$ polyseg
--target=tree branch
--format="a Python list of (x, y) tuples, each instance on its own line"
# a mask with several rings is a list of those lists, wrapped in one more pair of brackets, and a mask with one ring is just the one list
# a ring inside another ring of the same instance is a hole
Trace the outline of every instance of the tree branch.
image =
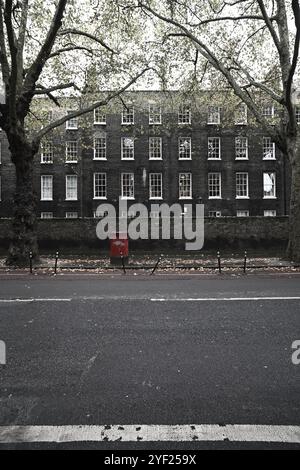
[(294, 15), (296, 31), (293, 54), (292, 62), (288, 76), (286, 87), (286, 104), (288, 111), (290, 119), (290, 126), (291, 130), (295, 131), (296, 125), (296, 121), (293, 106), (291, 94), (292, 94), (292, 88), (293, 80), (298, 60), (299, 54), (300, 32), (300, 9), (298, 0), (292, 0), (292, 7)]
[(91, 49), (83, 46), (78, 46), (72, 45), (74, 46), (70, 46), (59, 49), (49, 55), (49, 59), (57, 56), (63, 53), (72, 51), (77, 50), (84, 50), (92, 54), (95, 52)]
[(17, 61), (18, 65), (17, 82), (17, 90), (21, 89), (23, 78), (23, 72), (24, 62), (23, 58), (25, 39), (26, 29), (27, 25), (28, 9), (28, 0), (23, 0), (22, 5), (20, 26), (19, 29), (19, 34), (17, 42)]
[(60, 32), (59, 35), (60, 36), (72, 34), (78, 35), (89, 38), (90, 39), (96, 42), (113, 54), (115, 54), (115, 51), (108, 46), (104, 41), (89, 33), (75, 29), (69, 28), (71, 29), (67, 29)]
[(36, 83), (51, 52), (58, 32), (62, 25), (62, 21), (67, 1), (68, 0), (59, 0), (57, 4), (55, 12), (53, 17), (51, 23), (48, 33), (44, 42), (36, 58), (29, 69), (24, 82), (23, 92), (20, 101), (20, 105), (23, 106), (22, 114), (26, 115), (32, 98), (34, 94), (34, 90)]
[(282, 50), (281, 45), (279, 39), (266, 10), (263, 0), (257, 0), (257, 2), (262, 13), (262, 15), (268, 28), (273, 39), (273, 41), (280, 55), (281, 55)]
[(60, 126), (69, 120), (75, 118), (93, 111), (97, 108), (107, 105), (112, 99), (121, 95), (125, 91), (141, 77), (147, 71), (151, 69), (148, 67), (141, 72), (136, 76), (129, 81), (126, 85), (117, 91), (110, 94), (104, 99), (93, 104), (78, 111), (75, 111), (53, 122), (39, 131), (33, 139), (32, 141), (33, 145), (38, 146), (42, 138), (48, 133), (52, 130)]
[(3, 13), (3, 0), (0, 0), (0, 62), (2, 71), (2, 75), (3, 81), (6, 86), (8, 86), (10, 71), (7, 54), (5, 40), (4, 32)]
[(9, 112), (8, 116), (10, 125), (15, 126), (17, 121), (16, 114), (17, 85), (18, 72), (17, 51), (16, 40), (13, 28), (12, 21), (12, 0), (6, 0), (5, 4), (4, 15), (4, 21), (6, 26), (7, 36), (9, 46), (11, 61), (11, 71), (9, 79), (8, 88), (8, 94)]
[[(193, 24), (190, 26), (196, 26), (196, 27), (205, 25), (213, 22), (226, 21), (230, 21), (251, 20), (260, 20), (264, 21), (264, 17), (259, 15), (243, 15), (239, 16), (229, 16), (219, 17), (203, 20), (198, 23)], [(270, 21), (274, 21), (276, 17), (272, 17), (271, 19), (270, 17)]]
[(198, 38), (184, 26), (171, 18), (163, 16), (164, 15), (158, 13), (150, 7), (139, 0), (137, 1), (140, 7), (145, 9), (153, 15), (165, 22), (174, 26), (183, 32), (195, 45), (203, 57), (207, 59), (210, 64), (225, 77), (235, 93), (248, 107), (258, 122), (265, 128), (267, 132), (280, 147), (282, 147), (282, 143), (279, 133), (274, 131), (274, 127), (269, 125), (268, 121), (261, 115), (260, 111), (255, 103), (248, 93), (242, 89), (230, 72), (207, 46)]
[(72, 87), (78, 90), (78, 88), (74, 82), (70, 82), (70, 83), (58, 85), (57, 86), (49, 87), (47, 88), (40, 84), (37, 85), (35, 90), (34, 93), (36, 95), (40, 95), (44, 94), (51, 93), (54, 91), (70, 88)]
[[(239, 69), (240, 70), (245, 74), (250, 85), (259, 89), (260, 89), (270, 96), (273, 100), (277, 102), (281, 105), (284, 105), (285, 101), (283, 96), (281, 96), (276, 93), (263, 83), (257, 82), (251, 75), (239, 62), (235, 60), (234, 62), (236, 63)], [(250, 86), (246, 85), (241, 88), (249, 87)]]

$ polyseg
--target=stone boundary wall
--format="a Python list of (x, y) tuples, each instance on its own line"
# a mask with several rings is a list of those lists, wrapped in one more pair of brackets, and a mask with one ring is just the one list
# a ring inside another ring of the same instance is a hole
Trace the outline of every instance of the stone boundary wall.
[[(285, 248), (288, 238), (288, 217), (247, 217), (243, 218), (233, 217), (223, 217), (219, 218), (205, 218), (205, 238), (204, 249), (236, 249), (240, 248), (249, 249), (260, 249)], [(65, 253), (79, 252), (83, 253), (96, 252), (104, 252), (108, 250), (108, 241), (102, 241), (97, 238), (96, 231), (97, 219), (87, 218), (83, 219), (46, 219), (38, 221), (38, 233), (40, 249), (47, 252), (58, 250)], [(130, 251), (137, 250), (149, 251), (178, 250), (184, 250), (185, 240), (144, 240), (130, 241), (129, 245)], [(8, 248), (10, 237), (10, 219), (0, 219), (0, 252), (5, 252)]]

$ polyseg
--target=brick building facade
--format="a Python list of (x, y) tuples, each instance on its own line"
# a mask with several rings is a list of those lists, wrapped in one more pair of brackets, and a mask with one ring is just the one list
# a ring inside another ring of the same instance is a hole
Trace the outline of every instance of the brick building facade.
[[(40, 154), (36, 157), (35, 174), (35, 184), (38, 201), (38, 215), (43, 218), (52, 217), (93, 217), (99, 204), (106, 202), (117, 205), (120, 195), (132, 202), (143, 203), (149, 207), (151, 203), (188, 204), (204, 203), (206, 216), (280, 216), (288, 214), (289, 198), (289, 168), (282, 155), (270, 138), (252, 122), (243, 104), (236, 107), (235, 112), (226, 110), (226, 100), (216, 104), (206, 96), (183, 101), (176, 93), (150, 92), (126, 92), (122, 100), (116, 100), (106, 108), (68, 122), (54, 131), (43, 143)], [(0, 217), (11, 217), (14, 186), (14, 168), (11, 162), (4, 133), (0, 131), (1, 149), (0, 180), (1, 186)], [(266, 104), (263, 111), (267, 119), (276, 120), (276, 111), (271, 104)], [(69, 101), (65, 108), (71, 110), (73, 102)], [(43, 106), (44, 101), (39, 100), (39, 109)]]

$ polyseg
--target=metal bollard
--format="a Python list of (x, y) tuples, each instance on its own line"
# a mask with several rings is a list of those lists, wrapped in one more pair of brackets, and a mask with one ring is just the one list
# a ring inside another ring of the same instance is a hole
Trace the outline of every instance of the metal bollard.
[(217, 253), (218, 265), (218, 269), (220, 274), (222, 273), (221, 266), (221, 258), (219, 250)]
[(125, 266), (124, 257), (122, 253), (121, 254), (121, 258), (122, 266), (124, 274), (126, 274), (126, 270)]
[(161, 256), (160, 256), (157, 261), (151, 273), (151, 275), (153, 275), (157, 269), (159, 264), (161, 260)]
[(57, 265), (58, 263), (59, 253), (57, 250), (55, 257), (55, 267), (54, 271), (56, 275), (57, 273)]
[(30, 274), (34, 273), (33, 272), (33, 262), (32, 264), (33, 255), (31, 251), (30, 250), (29, 256), (30, 270)]
[(243, 272), (246, 273), (247, 259), (247, 251), (245, 251), (244, 257), (244, 261)]

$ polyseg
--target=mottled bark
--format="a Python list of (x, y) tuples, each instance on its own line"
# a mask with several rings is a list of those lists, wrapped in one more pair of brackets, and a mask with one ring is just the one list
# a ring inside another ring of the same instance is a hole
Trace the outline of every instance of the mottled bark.
[(299, 142), (298, 145), (296, 139), (292, 139), (288, 144), (289, 157), (291, 164), (291, 187), (290, 210), (289, 238), (288, 251), (288, 255), (290, 259), (296, 262), (300, 262), (300, 154), (299, 156), (300, 149)]
[(38, 259), (38, 250), (36, 224), (36, 198), (33, 181), (34, 163), (34, 154), (32, 150), (24, 146), (23, 150), (15, 151), (12, 155), (12, 159), (15, 165), (16, 177), (16, 185), (14, 201), (14, 211), (12, 225), (12, 237), (7, 260), (7, 264), (12, 265), (21, 266), (28, 265), (30, 251), (34, 259)]

